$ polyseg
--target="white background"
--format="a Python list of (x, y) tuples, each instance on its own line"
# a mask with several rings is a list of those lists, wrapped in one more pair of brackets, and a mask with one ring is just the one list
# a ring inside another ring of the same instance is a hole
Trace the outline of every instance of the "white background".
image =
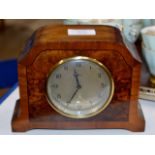
[[(131, 154), (149, 154), (147, 155), (155, 154), (154, 148), (155, 144), (155, 136), (119, 136), (103, 136), (99, 135), (93, 136), (67, 136), (56, 136), (52, 135), (52, 136), (47, 135), (45, 136), (0, 136), (0, 154), (19, 154), (26, 155), (31, 154), (40, 155), (44, 154), (49, 155), (56, 154), (79, 155), (83, 154), (87, 155), (112, 154), (126, 155)], [(114, 0), (54, 0), (45, 0), (41, 1), (37, 0), (4, 0), (0, 2), (0, 18), (29, 18), (61, 18), (65, 18), (76, 19), (81, 18), (85, 19), (90, 18), (98, 19), (107, 18), (121, 18), (155, 18), (155, 9), (154, 0)], [(149, 115), (150, 119), (155, 119), (154, 114), (151, 109)], [(0, 127), (4, 122), (5, 118), (0, 118)], [(150, 108), (155, 106), (153, 103), (149, 104)], [(150, 127), (151, 125), (154, 129), (155, 123), (151, 123)], [(11, 101), (7, 104), (13, 104)], [(151, 134), (155, 131), (150, 131)], [(8, 117), (5, 119), (11, 119)], [(9, 113), (9, 108), (7, 112)]]

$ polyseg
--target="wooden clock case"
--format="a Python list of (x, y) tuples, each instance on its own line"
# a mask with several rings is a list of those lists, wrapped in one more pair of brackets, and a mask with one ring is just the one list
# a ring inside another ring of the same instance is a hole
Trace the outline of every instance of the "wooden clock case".
[[(120, 31), (116, 28), (108, 26), (72, 25), (56, 25), (54, 26), (46, 26), (37, 30), (28, 41), (24, 50), (21, 54), (18, 61), (18, 74), (19, 82), (20, 98), (17, 102), (12, 120), (12, 130), (17, 132), (18, 131), (23, 132), (34, 128), (47, 129), (87, 129), (116, 128), (127, 129), (133, 131), (143, 131), (145, 122), (138, 101), (140, 81), (140, 75), (141, 63), (124, 44)], [(114, 80), (115, 88), (114, 95), (111, 102), (106, 109), (97, 115), (89, 118), (81, 119), (74, 119), (63, 116), (58, 113), (48, 104), (45, 94), (47, 75), (53, 66), (62, 59), (76, 56), (84, 56), (96, 59), (105, 65), (111, 73)], [(70, 36), (67, 32), (68, 29), (93, 29), (96, 31), (96, 35), (88, 35)]]

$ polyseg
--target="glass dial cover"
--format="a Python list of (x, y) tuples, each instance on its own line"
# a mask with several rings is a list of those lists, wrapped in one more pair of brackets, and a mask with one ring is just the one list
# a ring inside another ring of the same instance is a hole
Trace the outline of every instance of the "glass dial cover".
[(90, 117), (96, 115), (106, 108), (110, 102), (112, 98), (114, 90), (114, 84), (113, 79), (108, 69), (101, 63), (95, 59), (84, 57), (78, 56), (80, 57), (75, 57), (62, 60), (57, 64), (54, 67), (48, 76), (46, 86), (46, 95), (49, 103), (56, 111), (65, 116), (73, 118), (85, 118)]

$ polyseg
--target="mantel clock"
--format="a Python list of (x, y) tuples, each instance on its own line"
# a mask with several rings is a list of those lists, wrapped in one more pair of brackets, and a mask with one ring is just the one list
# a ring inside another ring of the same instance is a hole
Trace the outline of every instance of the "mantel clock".
[(26, 131), (34, 128), (47, 129), (81, 129), (118, 128), (127, 129), (133, 131), (144, 131), (144, 119), (138, 101), (138, 96), (140, 81), (140, 70), (141, 64), (138, 58), (126, 46), (121, 35), (121, 32), (116, 28), (108, 26), (74, 25), (56, 25), (52, 26), (46, 26), (41, 28), (34, 32), (34, 33), (28, 41), (18, 60), (18, 74), (19, 82), (20, 98), (17, 102), (12, 121), (12, 131)]

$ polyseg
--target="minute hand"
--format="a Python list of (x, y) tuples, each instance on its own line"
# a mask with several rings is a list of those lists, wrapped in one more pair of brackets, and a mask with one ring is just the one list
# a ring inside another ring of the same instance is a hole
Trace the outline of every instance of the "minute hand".
[(67, 103), (71, 103), (72, 100), (77, 93), (80, 88), (76, 88), (75, 92), (73, 94), (70, 99)]

